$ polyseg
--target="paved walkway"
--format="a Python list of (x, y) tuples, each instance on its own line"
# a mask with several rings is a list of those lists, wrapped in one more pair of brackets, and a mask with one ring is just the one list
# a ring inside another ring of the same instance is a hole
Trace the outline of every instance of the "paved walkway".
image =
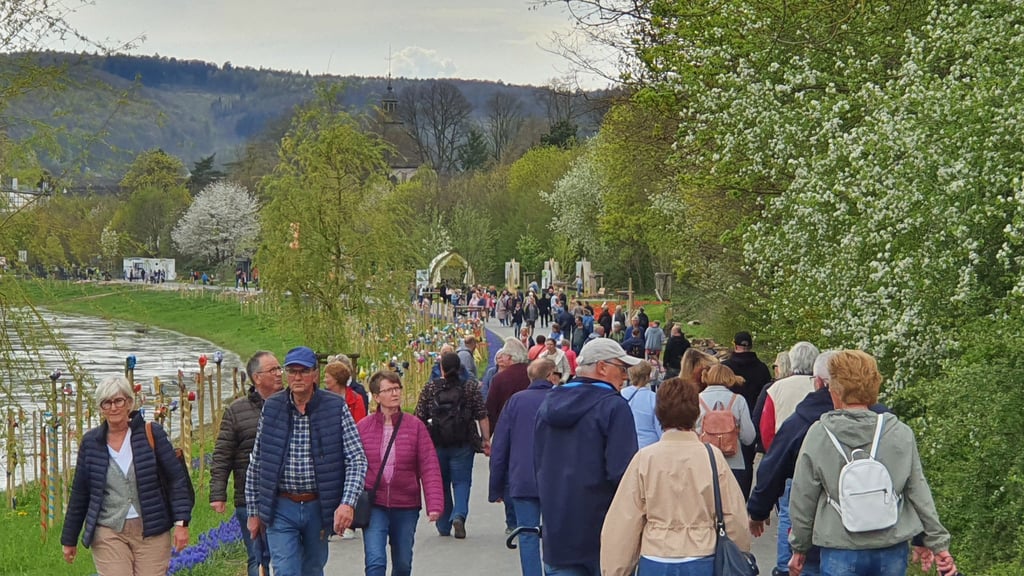
[[(479, 453), (475, 459), (469, 517), (466, 524), (467, 538), (463, 540), (439, 536), (431, 523), (422, 514), (417, 529), (414, 551), (413, 574), (428, 576), (454, 574), (470, 575), (481, 574), (507, 575), (512, 576), (520, 574), (518, 552), (505, 548), (504, 505), (487, 503), (488, 459)], [(333, 539), (330, 545), (330, 554), (325, 573), (354, 575), (363, 573), (364, 559), (361, 532), (357, 531), (357, 538), (348, 540)], [(753, 551), (763, 574), (770, 574), (775, 559), (775, 518), (766, 535), (754, 541)], [(496, 320), (487, 324), (490, 360), (501, 345), (495, 346), (497, 339), (513, 336), (512, 328), (499, 326)]]

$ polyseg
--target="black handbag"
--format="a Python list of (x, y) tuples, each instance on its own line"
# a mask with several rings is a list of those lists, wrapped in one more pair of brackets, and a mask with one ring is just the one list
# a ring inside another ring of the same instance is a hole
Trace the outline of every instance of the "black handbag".
[(714, 454), (710, 445), (705, 445), (709, 455), (711, 465), (714, 489), (717, 539), (714, 558), (714, 576), (755, 576), (759, 574), (755, 557), (751, 554), (743, 552), (727, 535), (722, 507), (721, 495), (717, 468)]
[(393, 431), (384, 455), (381, 461), (377, 476), (372, 489), (368, 489), (364, 488), (360, 493), (357, 499), (352, 522), (350, 527), (354, 529), (364, 529), (369, 526), (371, 514), (375, 499), (375, 493), (382, 479), (387, 460), (398, 433), (403, 416), (400, 411)]

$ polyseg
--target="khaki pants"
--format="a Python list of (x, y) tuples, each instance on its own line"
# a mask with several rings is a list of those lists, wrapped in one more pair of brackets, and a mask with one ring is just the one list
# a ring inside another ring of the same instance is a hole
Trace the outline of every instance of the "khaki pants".
[(171, 550), (170, 532), (144, 538), (141, 518), (126, 520), (123, 531), (117, 532), (105, 526), (96, 526), (92, 549), (95, 566), (99, 576), (165, 576), (170, 562)]

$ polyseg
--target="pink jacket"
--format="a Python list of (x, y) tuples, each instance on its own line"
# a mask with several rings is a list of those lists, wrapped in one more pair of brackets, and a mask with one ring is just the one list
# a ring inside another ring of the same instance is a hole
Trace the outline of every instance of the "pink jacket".
[[(426, 427), (420, 419), (410, 414), (404, 414), (389, 458), (396, 464), (390, 484), (384, 476), (376, 492), (375, 505), (392, 508), (421, 508), (420, 490), (421, 484), (426, 503), (426, 513), (443, 513), (444, 506), (441, 473), (436, 451)], [(382, 413), (376, 412), (366, 417), (357, 424), (368, 462), (365, 484), (366, 489), (372, 489), (379, 470), (386, 446), (382, 446), (384, 431), (384, 418)]]

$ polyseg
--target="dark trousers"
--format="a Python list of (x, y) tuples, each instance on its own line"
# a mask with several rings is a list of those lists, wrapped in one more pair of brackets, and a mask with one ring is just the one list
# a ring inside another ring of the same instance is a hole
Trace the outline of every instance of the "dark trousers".
[(737, 475), (737, 480), (746, 501), (749, 497), (752, 488), (753, 476), (753, 464), (756, 453), (756, 442), (750, 445), (741, 445), (741, 451), (744, 459), (745, 469), (743, 475)]

